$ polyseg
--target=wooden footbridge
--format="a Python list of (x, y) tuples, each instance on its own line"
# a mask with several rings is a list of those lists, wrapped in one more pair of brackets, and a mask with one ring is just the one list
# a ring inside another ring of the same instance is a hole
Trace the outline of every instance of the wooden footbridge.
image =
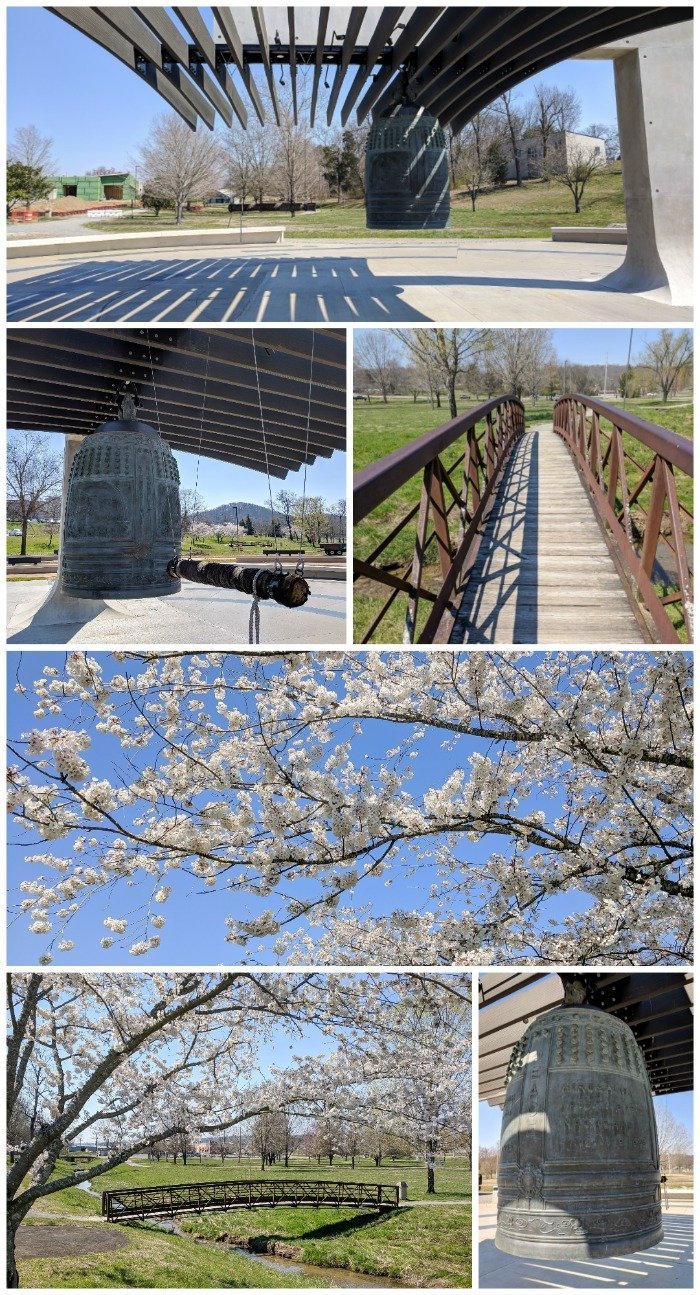
[[(545, 643), (589, 645), (692, 641), (692, 496), (693, 446), (690, 440), (618, 408), (579, 394), (557, 400), (552, 421), (527, 428), (522, 402), (503, 395), (485, 402), (355, 474), (354, 525), (369, 517), (374, 535), (383, 536), (367, 556), (362, 556), (356, 532), (354, 567), (355, 589), (369, 595), (369, 622), (355, 629), (359, 641), (397, 641), (396, 611), (400, 609), (404, 643)], [(392, 508), (392, 497), (415, 476), (419, 501), (404, 514)]]
[(354, 1207), (382, 1212), (399, 1207), (399, 1185), (315, 1180), (258, 1179), (251, 1180), (212, 1182), (197, 1182), (106, 1191), (102, 1193), (102, 1215), (111, 1223), (162, 1216), (173, 1217), (177, 1214), (270, 1206)]

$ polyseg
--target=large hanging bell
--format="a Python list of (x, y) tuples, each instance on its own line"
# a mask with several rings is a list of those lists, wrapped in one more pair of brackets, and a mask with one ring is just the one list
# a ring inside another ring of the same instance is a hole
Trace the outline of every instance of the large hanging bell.
[(642, 1054), (629, 1027), (617, 1017), (592, 1007), (572, 1006), (552, 1010), (530, 1024), (512, 1054), (504, 1108), (498, 1175), (498, 1221), (495, 1245), (509, 1254), (536, 1259), (575, 1259), (622, 1255), (653, 1246), (663, 1239), (657, 1133), (650, 1086)]
[(449, 171), (444, 131), (435, 117), (415, 105), (401, 103), (373, 123), (368, 136), (365, 153), (365, 199), (367, 227), (371, 229), (442, 229), (447, 225), (450, 211)]
[(72, 463), (65, 506), (61, 564), (61, 591), (74, 597), (112, 599), (168, 595), (180, 591), (180, 581), (167, 574), (168, 563), (180, 557), (181, 533), (178, 466), (171, 449), (154, 428), (134, 417), (122, 417), (106, 422), (84, 440)]

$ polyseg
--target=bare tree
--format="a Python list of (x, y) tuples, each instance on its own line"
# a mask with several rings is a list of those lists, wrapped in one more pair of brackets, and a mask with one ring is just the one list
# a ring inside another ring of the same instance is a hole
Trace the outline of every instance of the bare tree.
[(619, 155), (620, 149), (618, 128), (616, 124), (606, 124), (593, 122), (587, 126), (585, 133), (595, 138), (602, 139), (605, 145), (606, 153), (606, 157), (608, 161), (615, 160)]
[(261, 207), (270, 188), (274, 171), (275, 145), (274, 132), (259, 123), (249, 124), (246, 131), (250, 171), (250, 184), (255, 203)]
[(394, 388), (397, 378), (398, 370), (397, 351), (390, 331), (382, 328), (355, 333), (354, 353), (356, 367), (364, 370), (372, 382), (379, 388), (384, 403), (388, 403), (388, 396)]
[(651, 369), (661, 388), (663, 402), (666, 403), (674, 385), (684, 371), (689, 369), (693, 361), (693, 339), (691, 330), (675, 331), (671, 329), (662, 329), (653, 341), (647, 343), (640, 361)]
[(660, 1164), (663, 1171), (667, 1174), (672, 1171), (675, 1167), (677, 1157), (684, 1156), (692, 1150), (692, 1139), (686, 1126), (674, 1116), (666, 1101), (657, 1106), (655, 1111), (659, 1149)]
[(187, 534), (195, 523), (198, 515), (204, 509), (204, 500), (197, 490), (181, 486), (179, 492), (181, 516), (181, 531), (183, 536)]
[(33, 125), (19, 126), (14, 132), (8, 148), (8, 160), (19, 164), (44, 175), (54, 173), (57, 168), (53, 155), (54, 140), (47, 136), (42, 136), (37, 127)]
[(551, 330), (539, 328), (524, 330), (527, 334), (527, 351), (524, 374), (527, 389), (533, 404), (535, 404), (546, 385), (551, 366), (555, 364), (556, 358), (552, 337)]
[(484, 181), (484, 166), (481, 156), (480, 147), (476, 137), (474, 136), (465, 142), (461, 160), (462, 181), (472, 204), (472, 212), (476, 212), (476, 203)]
[(316, 147), (308, 126), (300, 114), (296, 122), (291, 104), (281, 104), (280, 109), (280, 124), (276, 134), (275, 161), (274, 168), (281, 194), (285, 202), (289, 204), (292, 217), (295, 217), (295, 209), (302, 196), (308, 197), (309, 174), (309, 153), (315, 154)]
[(553, 132), (559, 128), (558, 123), (559, 102), (557, 89), (538, 80), (532, 87), (532, 97), (527, 106), (527, 128), (540, 142), (542, 150), (542, 167), (546, 171), (549, 141)]
[(62, 457), (51, 449), (45, 436), (40, 432), (13, 433), (8, 442), (7, 451), (7, 493), (9, 502), (22, 530), (20, 553), (25, 556), (27, 548), (27, 534), (29, 522), (38, 518), (44, 507), (60, 493), (62, 481)]
[(221, 146), (218, 137), (191, 130), (187, 124), (173, 112), (157, 116), (152, 126), (150, 135), (141, 147), (140, 155), (144, 185), (152, 195), (162, 197), (172, 202), (175, 210), (176, 225), (181, 223), (186, 205), (194, 198), (205, 199), (218, 189), (222, 170)]
[(493, 362), (505, 391), (509, 394), (520, 398), (528, 383), (533, 367), (533, 348), (538, 345), (537, 335), (541, 330), (516, 328), (518, 329), (496, 330), (492, 333), (493, 355)]
[(545, 174), (554, 181), (563, 185), (571, 192), (574, 202), (575, 213), (580, 213), (583, 195), (589, 182), (603, 164), (603, 159), (594, 153), (576, 145), (569, 153), (562, 149), (561, 154), (545, 168)]
[(553, 91), (553, 115), (556, 129), (562, 131), (576, 131), (581, 115), (581, 101), (575, 90), (571, 87), (555, 87)]
[(494, 106), (493, 111), (503, 119), (505, 126), (504, 134), (508, 142), (515, 170), (516, 185), (521, 188), (522, 182), (519, 142), (524, 128), (524, 119), (523, 114), (515, 105), (514, 91), (507, 91), (501, 96)]
[(246, 130), (235, 123), (226, 131), (222, 139), (222, 150), (227, 184), (231, 191), (232, 196), (243, 207), (247, 198), (253, 191), (254, 163), (250, 140)]
[(486, 350), (489, 330), (481, 329), (449, 328), (431, 329), (393, 330), (413, 359), (425, 373), (433, 369), (438, 373), (447, 390), (451, 418), (457, 417), (457, 399), (456, 388), (459, 375), (468, 364), (472, 363)]

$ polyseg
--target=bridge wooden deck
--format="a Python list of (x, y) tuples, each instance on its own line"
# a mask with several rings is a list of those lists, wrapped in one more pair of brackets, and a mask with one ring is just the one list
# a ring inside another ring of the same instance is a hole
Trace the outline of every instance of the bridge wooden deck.
[(162, 1216), (172, 1217), (176, 1214), (283, 1205), (293, 1206), (334, 1207), (345, 1206), (380, 1211), (399, 1208), (399, 1185), (358, 1182), (344, 1182), (317, 1180), (260, 1179), (235, 1181), (201, 1182), (133, 1188), (103, 1192), (101, 1210), (103, 1216), (110, 1222), (116, 1222)]
[(451, 643), (539, 643), (576, 644), (643, 643), (650, 640), (633, 611), (627, 589), (614, 562), (570, 452), (549, 423), (524, 433), (514, 448), (484, 532), (477, 559), (464, 590), (450, 639)]

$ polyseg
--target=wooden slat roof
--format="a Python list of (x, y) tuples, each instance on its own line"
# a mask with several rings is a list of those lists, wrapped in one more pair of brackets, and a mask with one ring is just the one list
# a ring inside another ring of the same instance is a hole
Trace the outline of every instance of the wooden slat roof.
[[(116, 416), (116, 394), (125, 383), (131, 383), (139, 398), (139, 417), (157, 427), (173, 449), (192, 452), (265, 472), (267, 454), (271, 475), (282, 478), (319, 456), (326, 457), (346, 447), (346, 343), (344, 329), (196, 329), (160, 327), (147, 329), (9, 329), (7, 343), (7, 414), (9, 427), (22, 430), (89, 434), (106, 419)], [(257, 360), (265, 433), (263, 438), (255, 364)]]
[(411, 97), (456, 130), (506, 90), (560, 62), (606, 43), (693, 18), (692, 7), (477, 7), (453, 6), (370, 7), (263, 6), (213, 6), (213, 31), (197, 7), (173, 7), (174, 20), (166, 10), (151, 6), (50, 6), (50, 11), (83, 33), (149, 83), (193, 128), (200, 121), (213, 128), (217, 112), (228, 125), (235, 115), (245, 126), (249, 105), (261, 120), (265, 113), (251, 69), (260, 66), (267, 81), (275, 119), (280, 119), (274, 69), (288, 67), (296, 101), (296, 77), (300, 66), (314, 67), (310, 117), (314, 120), (321, 67), (336, 68), (328, 108), (329, 124), (337, 106), (344, 125), (355, 105), (358, 121), (389, 106), (406, 86)]

